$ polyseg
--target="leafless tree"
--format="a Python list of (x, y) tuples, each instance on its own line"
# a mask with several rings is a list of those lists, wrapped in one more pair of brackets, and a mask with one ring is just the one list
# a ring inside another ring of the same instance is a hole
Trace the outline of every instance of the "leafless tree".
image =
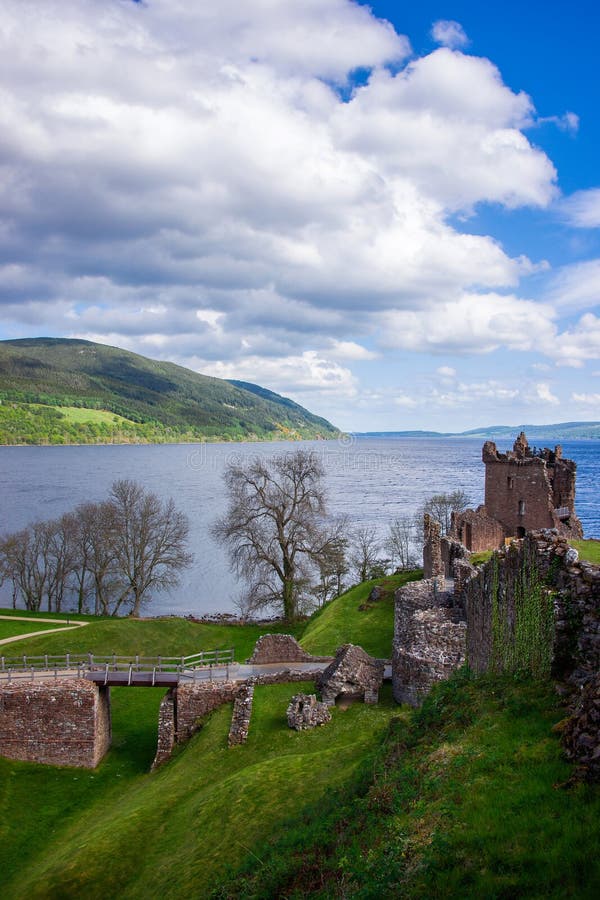
[(228, 512), (214, 524), (213, 535), (227, 546), (236, 574), (247, 582), (246, 601), (253, 609), (275, 607), (281, 610), (286, 621), (290, 622), (296, 619), (310, 596), (310, 589), (315, 579), (319, 563), (331, 549), (337, 535), (327, 526), (324, 492), (322, 485), (323, 468), (314, 451), (299, 450), (277, 455), (267, 461), (257, 458), (244, 465), (230, 464), (224, 475), (229, 497)]
[(142, 603), (148, 600), (150, 590), (161, 590), (178, 583), (180, 570), (190, 565), (193, 557), (186, 550), (189, 527), (187, 517), (177, 509), (172, 498), (163, 504), (154, 493), (146, 491), (142, 485), (131, 480), (118, 480), (113, 483), (108, 502), (108, 530), (114, 558), (114, 571), (124, 587), (114, 612), (124, 603), (131, 606), (130, 615), (139, 616)]
[(74, 595), (79, 613), (93, 597), (94, 613), (108, 615), (130, 608), (132, 615), (138, 615), (151, 590), (159, 590), (177, 583), (179, 571), (192, 561), (185, 548), (189, 527), (186, 517), (176, 510), (172, 500), (163, 504), (158, 497), (133, 481), (118, 481), (113, 484), (109, 501), (83, 504), (56, 520), (35, 523), (22, 531), (0, 539), (0, 581), (12, 581), (14, 604), (19, 596), (29, 610), (39, 610), (45, 602), (48, 610), (60, 611), (68, 595)]
[(382, 545), (375, 529), (371, 527), (360, 527), (353, 532), (350, 539), (349, 559), (352, 570), (357, 578), (361, 582), (385, 575), (389, 566), (389, 560), (381, 556)]
[(459, 489), (449, 493), (445, 493), (434, 495), (427, 500), (423, 509), (423, 513), (427, 513), (440, 523), (441, 529), (441, 535), (449, 534), (451, 527), (451, 518), (453, 512), (459, 512), (467, 508), (471, 501), (470, 498), (465, 491)]
[(417, 564), (417, 556), (415, 547), (416, 539), (416, 534), (414, 518), (407, 516), (396, 518), (389, 526), (388, 534), (384, 544), (385, 550), (389, 555), (394, 569), (402, 570), (414, 569)]

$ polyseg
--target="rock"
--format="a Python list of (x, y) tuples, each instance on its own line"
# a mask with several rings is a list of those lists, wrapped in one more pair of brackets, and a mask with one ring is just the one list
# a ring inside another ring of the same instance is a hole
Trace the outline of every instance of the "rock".
[(287, 709), (287, 719), (289, 727), (299, 731), (319, 726), (328, 723), (332, 718), (326, 703), (318, 701), (315, 694), (309, 695), (301, 693), (293, 697)]

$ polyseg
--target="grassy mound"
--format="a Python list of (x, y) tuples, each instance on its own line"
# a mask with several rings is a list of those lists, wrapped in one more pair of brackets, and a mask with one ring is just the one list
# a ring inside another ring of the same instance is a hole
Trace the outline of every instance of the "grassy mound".
[(499, 678), (472, 678), (465, 669), (434, 689), (421, 710), (393, 721), (366, 794), (338, 797), (337, 802), (315, 811), (311, 819), (292, 826), (263, 859), (260, 868), (255, 861), (214, 894), (222, 898), (378, 898), (424, 898), (597, 897), (600, 891), (600, 787), (570, 782), (572, 767), (563, 759), (558, 734), (553, 728), (565, 714), (550, 683)]
[[(95, 773), (0, 761), (0, 776), (6, 787), (0, 801), (0, 822), (4, 822), (0, 851), (4, 898), (41, 897), (168, 897), (206, 896), (230, 868), (260, 857), (269, 839), (281, 832), (288, 820), (341, 786), (355, 784), (362, 767), (379, 744), (395, 711), (389, 695), (377, 708), (357, 704), (346, 711), (334, 710), (331, 725), (305, 733), (290, 732), (285, 719), (286, 706), (295, 690), (313, 688), (310, 684), (257, 688), (249, 743), (230, 751), (226, 744), (231, 707), (220, 708), (168, 766), (153, 774), (144, 774), (152, 741), (143, 738), (158, 702), (151, 689), (113, 691), (115, 746)], [(134, 711), (130, 698), (140, 698)]]
[[(393, 635), (394, 593), (397, 588), (406, 583), (421, 577), (422, 573), (418, 570), (363, 583), (349, 590), (328, 605), (309, 621), (301, 640), (304, 648), (315, 655), (333, 654), (340, 645), (347, 643), (358, 644), (371, 655), (382, 658), (391, 658), (391, 647)], [(374, 586), (379, 586), (381, 598), (370, 603), (368, 599)]]

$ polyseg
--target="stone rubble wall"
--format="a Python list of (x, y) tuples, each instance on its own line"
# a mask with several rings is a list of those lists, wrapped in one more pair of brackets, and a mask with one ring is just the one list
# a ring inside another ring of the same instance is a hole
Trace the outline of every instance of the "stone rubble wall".
[(264, 634), (257, 641), (252, 656), (247, 660), (248, 664), (260, 665), (284, 662), (306, 662), (332, 659), (330, 657), (314, 657), (303, 649), (296, 639), (290, 634)]
[(190, 738), (199, 727), (199, 720), (222, 705), (233, 701), (239, 689), (239, 684), (235, 682), (230, 682), (179, 683), (175, 691), (175, 743), (181, 743)]
[(84, 679), (0, 682), (0, 755), (12, 759), (54, 765), (95, 768), (109, 749), (111, 738), (110, 697), (108, 688), (100, 687)]
[(435, 682), (446, 678), (464, 662), (466, 650), (466, 625), (462, 609), (451, 605), (451, 596), (437, 590), (437, 580), (433, 578), (410, 583), (399, 589), (396, 594), (395, 609), (395, 625), (392, 662), (392, 674), (393, 694), (397, 702), (418, 706)]
[(522, 541), (514, 542), (477, 570), (465, 584), (463, 595), (467, 616), (467, 657), (470, 667), (478, 672), (486, 672), (492, 664), (493, 637), (492, 632), (494, 591), (502, 598), (502, 605), (510, 625), (515, 620), (515, 598), (522, 583), (524, 568), (535, 567), (541, 579), (554, 591), (554, 619), (553, 674), (581, 686), (600, 669), (600, 567), (576, 560), (566, 538), (548, 530), (529, 533)]
[(580, 696), (572, 716), (568, 721), (563, 732), (563, 739), (567, 756), (578, 765), (579, 772), (589, 780), (600, 780), (600, 673), (596, 673), (588, 681)]
[(174, 749), (176, 736), (175, 719), (175, 689), (171, 688), (163, 697), (159, 708), (158, 733), (157, 749), (151, 769), (154, 770), (160, 766), (170, 758)]
[(228, 739), (228, 746), (231, 747), (245, 743), (248, 737), (253, 704), (254, 690), (254, 685), (250, 684), (245, 684), (239, 690), (234, 701), (234, 705), (231, 724)]
[(298, 731), (305, 730), (326, 724), (331, 721), (331, 715), (328, 705), (324, 702), (319, 702), (314, 694), (309, 695), (301, 693), (294, 696), (291, 700), (287, 710), (287, 720), (289, 727)]
[(332, 706), (338, 697), (362, 697), (365, 703), (374, 704), (378, 702), (378, 694), (383, 680), (384, 670), (384, 662), (369, 655), (358, 645), (346, 644), (339, 648), (335, 658), (317, 679), (317, 687), (321, 694), (323, 701)]

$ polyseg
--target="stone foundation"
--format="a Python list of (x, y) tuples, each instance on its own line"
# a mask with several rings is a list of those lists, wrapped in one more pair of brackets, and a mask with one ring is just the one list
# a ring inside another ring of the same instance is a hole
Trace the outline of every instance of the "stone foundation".
[(327, 703), (317, 701), (316, 695), (298, 694), (292, 698), (287, 710), (287, 720), (289, 727), (298, 731), (310, 729), (327, 723), (331, 721), (331, 716)]
[(12, 759), (54, 765), (95, 768), (110, 748), (111, 728), (109, 690), (82, 679), (47, 680), (45, 681), (0, 683), (0, 755)]

